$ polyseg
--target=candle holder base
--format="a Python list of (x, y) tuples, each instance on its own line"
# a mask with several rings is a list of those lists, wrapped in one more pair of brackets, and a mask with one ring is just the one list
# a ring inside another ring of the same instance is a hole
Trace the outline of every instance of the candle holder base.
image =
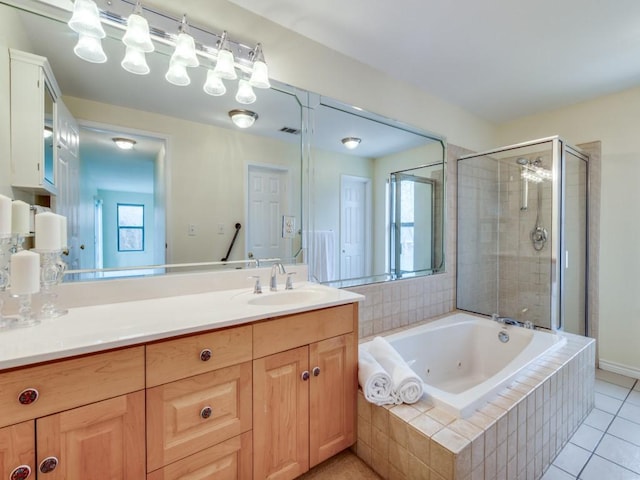
[(31, 306), (31, 295), (12, 295), (18, 299), (20, 304), (20, 308), (17, 316), (3, 317), (4, 324), (1, 329), (9, 329), (29, 327), (37, 325), (40, 323), (40, 319), (34, 315)]

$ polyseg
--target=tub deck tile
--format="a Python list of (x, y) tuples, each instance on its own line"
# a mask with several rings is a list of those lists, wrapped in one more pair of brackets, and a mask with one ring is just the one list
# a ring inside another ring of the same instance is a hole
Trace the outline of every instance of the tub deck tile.
[(426, 415), (432, 418), (440, 423), (445, 426), (451, 423), (456, 420), (456, 417), (442, 409), (436, 407), (425, 412)]
[(484, 433), (483, 429), (468, 421), (464, 419), (458, 419), (453, 422), (446, 427), (466, 438), (471, 441), (472, 441)]

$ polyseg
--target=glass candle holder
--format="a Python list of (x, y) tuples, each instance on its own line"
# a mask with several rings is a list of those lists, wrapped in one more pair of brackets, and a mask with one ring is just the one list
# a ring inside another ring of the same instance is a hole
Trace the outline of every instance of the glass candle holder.
[(49, 251), (43, 250), (33, 250), (40, 254), (41, 260), (41, 292), (43, 303), (39, 315), (41, 319), (46, 319), (55, 318), (68, 313), (68, 310), (60, 308), (57, 304), (57, 286), (61, 283), (67, 267), (65, 262), (61, 259), (62, 250), (53, 250)]
[(0, 329), (9, 325), (9, 319), (3, 316), (2, 312), (4, 304), (6, 293), (10, 284), (9, 266), (13, 246), (12, 237), (9, 235), (4, 236), (0, 236)]
[(11, 239), (11, 253), (16, 253), (23, 250), (23, 246), (26, 236), (23, 234), (12, 234)]
[(20, 306), (19, 308), (18, 315), (14, 317), (7, 318), (8, 323), (5, 328), (17, 328), (34, 326), (40, 323), (40, 319), (33, 313), (32, 306), (32, 294), (21, 294), (19, 295), (11, 295), (15, 298), (17, 298)]

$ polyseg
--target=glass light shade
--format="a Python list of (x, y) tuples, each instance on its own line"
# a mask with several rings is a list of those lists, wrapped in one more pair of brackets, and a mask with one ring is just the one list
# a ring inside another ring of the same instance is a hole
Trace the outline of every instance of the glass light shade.
[(195, 67), (199, 66), (199, 61), (196, 54), (194, 38), (185, 33), (180, 33), (177, 37), (176, 42), (176, 46), (171, 58), (171, 62), (179, 62), (188, 67)]
[(214, 71), (219, 78), (230, 80), (234, 80), (237, 78), (237, 74), (235, 70), (233, 53), (231, 51), (224, 49), (218, 50), (218, 56), (216, 64)]
[(112, 139), (118, 148), (119, 148), (123, 150), (131, 150), (137, 142), (135, 140), (127, 138), (121, 137), (117, 137)]
[(261, 61), (255, 61), (253, 65), (252, 73), (249, 82), (253, 87), (267, 89), (271, 87), (269, 80), (268, 69), (266, 63)]
[(100, 38), (83, 34), (80, 34), (78, 41), (74, 49), (74, 53), (83, 60), (93, 63), (103, 63), (107, 61), (107, 57), (102, 47)]
[(229, 112), (230, 118), (237, 127), (242, 128), (249, 128), (254, 124), (258, 117), (257, 113), (247, 110), (233, 110)]
[(346, 137), (341, 140), (341, 141), (346, 148), (351, 150), (354, 149), (360, 145), (361, 139), (356, 137)]
[(186, 66), (180, 62), (171, 61), (169, 69), (166, 74), (165, 77), (166, 80), (171, 83), (178, 86), (185, 86), (189, 85), (191, 81), (186, 69)]
[(144, 52), (138, 49), (133, 47), (127, 46), (125, 56), (121, 63), (122, 68), (126, 70), (131, 73), (141, 75), (145, 75), (149, 73), (150, 69), (146, 61), (145, 54)]
[(98, 38), (104, 38), (106, 34), (102, 26), (98, 8), (96, 4), (93, 0), (76, 0), (73, 7), (73, 13), (71, 18), (68, 23), (69, 27), (76, 32), (80, 34), (89, 35)]
[(146, 53), (154, 51), (154, 46), (151, 40), (148, 23), (146, 19), (140, 15), (136, 14), (131, 14), (127, 20), (127, 29), (122, 39), (123, 43), (128, 47), (132, 47)]
[(215, 96), (223, 96), (226, 92), (226, 88), (224, 84), (221, 79), (217, 76), (213, 70), (208, 70), (207, 74), (207, 78), (205, 83), (203, 87), (204, 92), (210, 95)]
[(244, 79), (240, 79), (238, 85), (238, 90), (235, 98), (238, 103), (245, 104), (250, 104), (255, 102), (257, 98), (249, 82)]

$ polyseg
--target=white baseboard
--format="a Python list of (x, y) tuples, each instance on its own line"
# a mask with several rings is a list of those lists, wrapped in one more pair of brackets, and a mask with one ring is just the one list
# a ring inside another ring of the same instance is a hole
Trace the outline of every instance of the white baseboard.
[(640, 369), (617, 363), (601, 359), (599, 361), (599, 367), (600, 369), (627, 376), (633, 378), (640, 379)]

